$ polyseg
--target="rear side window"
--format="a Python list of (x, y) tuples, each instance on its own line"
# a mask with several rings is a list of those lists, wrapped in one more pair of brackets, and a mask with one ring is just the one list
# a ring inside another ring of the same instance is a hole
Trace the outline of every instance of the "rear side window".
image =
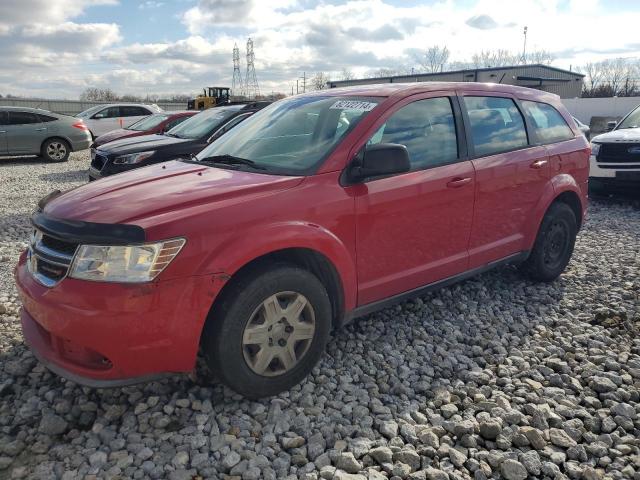
[(416, 101), (401, 108), (390, 117), (376, 132), (367, 144), (392, 143), (404, 145), (408, 151), (412, 170), (419, 170), (456, 162), (458, 155), (455, 121), (450, 100), (446, 97), (440, 97)]
[(476, 156), (482, 156), (491, 155), (524, 147), (528, 145), (527, 135), (524, 120), (513, 99), (498, 97), (490, 97), (471, 96), (463, 98), (467, 110), (470, 123), (473, 146)]
[(38, 114), (38, 119), (39, 117), (40, 122), (49, 122), (59, 120), (56, 118), (51, 116), (40, 114)]
[(125, 117), (134, 116), (146, 116), (151, 113), (143, 107), (133, 106), (122, 106), (120, 108), (121, 116)]
[(525, 112), (530, 118), (537, 136), (542, 143), (549, 143), (558, 142), (574, 138), (573, 132), (559, 112), (553, 106), (540, 102), (526, 101), (522, 101), (522, 105)]
[(29, 124), (40, 123), (36, 115), (33, 113), (28, 112), (10, 111), (9, 114), (9, 125), (16, 125)]

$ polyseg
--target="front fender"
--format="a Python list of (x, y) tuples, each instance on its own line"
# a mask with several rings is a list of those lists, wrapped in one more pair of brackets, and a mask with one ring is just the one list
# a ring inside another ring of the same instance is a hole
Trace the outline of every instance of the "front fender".
[(256, 227), (231, 238), (222, 244), (203, 261), (200, 271), (204, 273), (223, 273), (228, 278), (250, 262), (260, 257), (280, 250), (292, 248), (302, 248), (312, 250), (325, 256), (333, 265), (341, 280), (344, 298), (344, 305), (347, 312), (355, 307), (357, 291), (355, 258), (355, 254), (343, 241), (330, 231), (318, 225), (304, 222), (279, 222), (265, 226)]

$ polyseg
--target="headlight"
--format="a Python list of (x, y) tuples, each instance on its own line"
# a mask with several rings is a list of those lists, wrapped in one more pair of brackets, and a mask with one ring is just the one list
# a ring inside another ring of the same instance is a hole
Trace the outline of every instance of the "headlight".
[(152, 280), (167, 267), (180, 251), (186, 241), (182, 238), (135, 246), (109, 246), (81, 245), (78, 249), (69, 273), (71, 278), (97, 281), (130, 283), (147, 282)]
[(591, 155), (597, 156), (599, 152), (601, 144), (591, 142)]
[(141, 162), (153, 155), (156, 151), (145, 151), (147, 152), (142, 152), (124, 155), (119, 156), (114, 159), (113, 164), (136, 164)]

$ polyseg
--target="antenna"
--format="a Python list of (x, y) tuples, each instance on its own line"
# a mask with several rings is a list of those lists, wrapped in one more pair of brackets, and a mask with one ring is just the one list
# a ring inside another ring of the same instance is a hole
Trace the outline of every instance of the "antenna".
[(260, 95), (258, 83), (255, 70), (254, 62), (255, 58), (252, 38), (248, 38), (246, 47), (247, 51), (246, 56), (246, 60), (247, 66), (245, 78), (245, 89), (244, 93), (248, 99), (254, 99)]
[(243, 84), (240, 69), (240, 57), (238, 45), (234, 43), (233, 54), (233, 71), (232, 88), (231, 95), (235, 97), (242, 97), (244, 93), (243, 90)]

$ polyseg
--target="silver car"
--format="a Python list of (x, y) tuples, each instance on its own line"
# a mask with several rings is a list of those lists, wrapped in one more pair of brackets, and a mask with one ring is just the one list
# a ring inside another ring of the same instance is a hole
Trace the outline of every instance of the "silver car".
[(91, 142), (91, 135), (87, 127), (82, 120), (69, 116), (57, 114), (45, 110), (19, 107), (0, 107), (0, 156), (15, 155), (39, 155), (52, 162), (61, 162), (66, 161), (72, 151), (87, 149)]

